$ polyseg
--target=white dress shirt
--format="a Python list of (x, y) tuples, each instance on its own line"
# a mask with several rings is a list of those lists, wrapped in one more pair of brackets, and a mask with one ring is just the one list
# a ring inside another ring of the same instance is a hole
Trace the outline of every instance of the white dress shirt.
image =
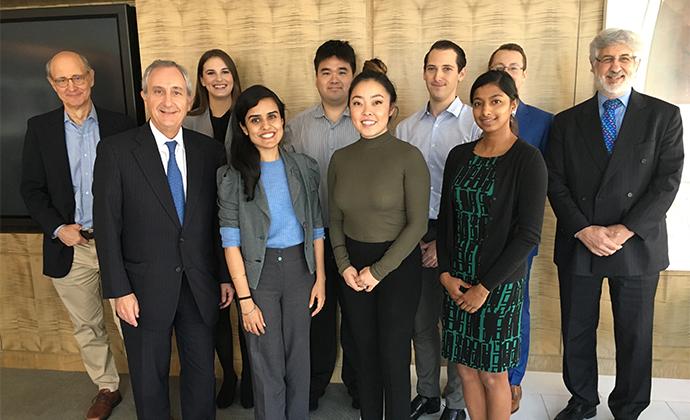
[(168, 138), (161, 132), (157, 129), (153, 123), (149, 121), (150, 126), (160, 155), (163, 168), (167, 177), (167, 172), (169, 156), (169, 151), (168, 146), (164, 143), (171, 141), (176, 141), (177, 145), (175, 149), (175, 156), (177, 164), (182, 176), (184, 193), (186, 198), (187, 186), (187, 179), (186, 156), (184, 144), (182, 127), (179, 129), (176, 135), (172, 138)]

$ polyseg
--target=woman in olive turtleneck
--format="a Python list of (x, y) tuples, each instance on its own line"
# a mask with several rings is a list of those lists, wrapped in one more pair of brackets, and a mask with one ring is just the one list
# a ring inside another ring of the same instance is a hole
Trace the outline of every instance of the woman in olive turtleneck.
[(427, 228), (430, 180), (427, 166), (420, 151), (413, 146), (394, 137), (388, 131), (388, 123), (395, 111), (396, 93), (394, 87), (385, 74), (385, 65), (376, 59), (366, 62), (363, 71), (352, 82), (349, 93), (349, 104), (352, 121), (361, 136), (358, 141), (335, 152), (329, 165), (328, 176), (331, 242), (339, 271), (343, 277), (343, 314), (349, 321), (357, 349), (361, 414), (362, 420), (383, 419), (385, 397), (385, 417), (389, 419), (409, 418), (410, 384), (410, 343), (413, 332), (414, 317), (420, 292), (421, 258), (419, 243)]

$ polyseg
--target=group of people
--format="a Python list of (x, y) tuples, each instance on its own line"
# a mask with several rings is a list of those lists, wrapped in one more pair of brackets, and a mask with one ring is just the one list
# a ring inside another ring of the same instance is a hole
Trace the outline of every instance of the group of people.
[[(86, 418), (106, 419), (122, 398), (103, 319), (102, 296), (110, 299), (122, 327), (138, 418), (170, 419), (168, 388), (172, 331), (179, 351), (182, 413), (184, 419), (215, 419), (215, 409), (232, 405), (237, 387), (229, 309), (234, 299), (238, 313), (242, 359), (240, 402), (260, 419), (308, 419), (328, 385), (335, 365), (338, 334), (343, 351), (342, 379), (362, 419), (415, 419), (441, 410), (441, 395), (446, 397), (441, 419), (506, 419), (519, 408), (529, 348), (529, 275), (539, 242), (547, 192), (558, 221), (554, 262), (558, 265), (564, 350), (563, 377), (572, 397), (556, 420), (593, 418), (598, 402), (595, 342), (602, 278), (610, 279), (617, 351), (617, 380), (608, 403), (616, 419), (636, 419), (650, 402), (653, 303), (660, 270), (668, 266), (665, 214), (677, 193), (683, 162), (682, 127), (678, 107), (634, 91), (631, 86), (639, 63), (640, 40), (629, 30), (605, 29), (591, 42), (590, 57), (597, 92), (593, 98), (555, 116), (524, 103), (519, 96), (527, 75), (527, 56), (519, 44), (503, 44), (492, 53), (485, 72), (472, 83), (468, 105), (455, 94), (466, 73), (466, 54), (454, 41), (437, 40), (424, 57), (422, 74), (430, 97), (424, 107), (390, 130), (397, 113), (397, 92), (380, 59), (367, 60), (357, 74), (355, 52), (346, 41), (330, 40), (318, 47), (313, 61), (320, 102), (286, 122), (285, 105), (274, 91), (259, 84), (242, 91), (236, 64), (224, 50), (208, 50), (199, 60), (194, 98), (191, 78), (175, 61), (155, 60), (144, 72), (141, 92), (151, 120), (137, 129), (129, 119), (94, 106), (89, 96), (95, 73), (84, 56), (66, 50), (55, 55), (46, 64), (47, 78), (65, 106), (29, 120), (23, 159), (22, 191), (29, 211), (44, 231), (44, 272), (52, 280), (71, 317), (86, 369), (99, 390)], [(410, 400), (411, 343), (414, 350), (418, 394)], [(214, 347), (223, 369), (223, 383), (215, 395)], [(442, 356), (448, 359), (448, 382), (442, 394), (439, 377)], [(338, 304), (342, 312), (339, 335), (335, 329)]]

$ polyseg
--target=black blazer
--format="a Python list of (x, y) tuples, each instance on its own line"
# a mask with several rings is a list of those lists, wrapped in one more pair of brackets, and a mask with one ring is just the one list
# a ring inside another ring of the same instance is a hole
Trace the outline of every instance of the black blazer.
[[(64, 129), (64, 107), (33, 117), (28, 120), (23, 153), (21, 193), (30, 215), (38, 224), (44, 233), (43, 244), (43, 274), (53, 278), (61, 278), (67, 275), (71, 269), (73, 258), (73, 248), (66, 246), (57, 238), (52, 238), (54, 230), (62, 224), (73, 224), (75, 209), (74, 193)], [(96, 107), (100, 135), (101, 139), (134, 127), (134, 122), (124, 115)]]
[(219, 282), (230, 282), (220, 244), (216, 200), (216, 169), (225, 163), (225, 155), (222, 145), (207, 136), (185, 129), (183, 133), (187, 170), (187, 188), (184, 223), (180, 224), (158, 149), (149, 123), (107, 139), (99, 143), (94, 175), (94, 224), (104, 297), (113, 298), (135, 293), (140, 305), (139, 327), (154, 329), (167, 329), (172, 325), (178, 303), (183, 273), (185, 274), (204, 322), (211, 326), (217, 321), (220, 298)]
[[(666, 214), (678, 191), (684, 158), (682, 124), (678, 107), (649, 96), (632, 91), (624, 118), (611, 157), (607, 154), (604, 143), (596, 96), (557, 115), (554, 120), (546, 156), (549, 173), (549, 200), (557, 218), (554, 261), (562, 269), (577, 275), (618, 276), (637, 276), (657, 273), (668, 266)], [(607, 257), (596, 257), (573, 235), (588, 225), (607, 225), (622, 223), (635, 234), (617, 253)]]
[[(529, 254), (539, 242), (542, 227), (547, 184), (547, 170), (540, 151), (519, 138), (510, 149), (498, 159), (496, 166), (494, 192), (492, 197), (485, 202), (488, 210), (489, 222), (480, 250), (477, 270), (479, 282), (485, 287), (490, 290), (503, 283), (517, 280), (525, 276), (527, 269), (526, 261)], [(437, 245), (439, 272), (451, 272), (453, 252), (456, 241), (452, 192), (452, 186), (461, 166), (465, 166), (472, 156), (476, 141), (454, 147), (449, 154), (445, 164), (441, 200), (439, 213)]]

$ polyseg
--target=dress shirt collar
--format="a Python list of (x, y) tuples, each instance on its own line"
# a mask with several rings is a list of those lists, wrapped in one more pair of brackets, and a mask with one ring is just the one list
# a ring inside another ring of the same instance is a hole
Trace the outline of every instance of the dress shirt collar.
[(184, 144), (182, 132), (182, 128), (181, 126), (176, 135), (172, 138), (167, 138), (163, 133), (159, 131), (151, 121), (148, 121), (155, 140), (159, 149), (163, 149), (167, 150), (166, 142), (173, 140), (177, 142), (182, 148), (184, 148)]
[(599, 108), (601, 111), (603, 109), (603, 105), (606, 100), (611, 99), (619, 99), (622, 103), (625, 109), (627, 109), (627, 106), (631, 95), (632, 89), (631, 87), (627, 92), (622, 95), (615, 98), (609, 98), (605, 96), (600, 92), (597, 92), (597, 97)]
[[(312, 114), (315, 119), (321, 118), (325, 118), (327, 119), (323, 105), (323, 103), (319, 103), (314, 109)], [(350, 118), (350, 115), (349, 106), (347, 106), (341, 116), (340, 120), (344, 116)]]
[[(92, 103), (91, 105), (91, 109), (87, 117), (84, 121), (91, 120), (97, 123), (98, 123), (98, 120), (96, 111), (95, 107)], [(64, 110), (64, 123), (71, 123), (75, 125), (78, 125), (73, 121), (72, 121), (68, 114), (66, 110)]]
[[(456, 96), (454, 100), (451, 103), (443, 112), (451, 113), (455, 118), (459, 118), (463, 107), (465, 106), (460, 99)], [(430, 111), (430, 104), (428, 101), (425, 108), (425, 112), (419, 117), (422, 118), (426, 116), (433, 116)]]

